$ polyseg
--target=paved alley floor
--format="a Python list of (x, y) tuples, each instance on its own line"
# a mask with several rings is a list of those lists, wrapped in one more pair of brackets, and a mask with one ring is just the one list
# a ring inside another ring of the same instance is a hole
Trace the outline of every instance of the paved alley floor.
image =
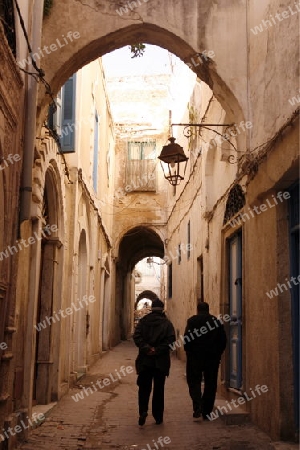
[(172, 358), (171, 374), (166, 383), (166, 405), (163, 425), (156, 425), (150, 413), (144, 427), (139, 427), (137, 423), (138, 417), (136, 375), (133, 369), (137, 350), (130, 340), (122, 343), (108, 353), (94, 365), (89, 374), (79, 381), (80, 388), (71, 390), (51, 411), (43, 424), (31, 432), (29, 441), (21, 446), (21, 450), (80, 450), (84, 449), (95, 450), (205, 450), (269, 450), (274, 449), (289, 450), (298, 446), (272, 443), (269, 437), (252, 424), (248, 423), (244, 425), (227, 425), (220, 419), (212, 421), (193, 421), (191, 404), (184, 375), (184, 363)]

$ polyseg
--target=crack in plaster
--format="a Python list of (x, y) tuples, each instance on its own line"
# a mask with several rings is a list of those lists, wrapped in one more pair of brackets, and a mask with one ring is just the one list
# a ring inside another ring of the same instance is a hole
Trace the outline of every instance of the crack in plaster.
[[(93, 10), (93, 11), (100, 12), (100, 10), (103, 15), (115, 17), (117, 14), (117, 9), (112, 13), (109, 12), (104, 10), (105, 6), (102, 5), (96, 0), (96, 5), (94, 6), (84, 2), (83, 0), (75, 0), (76, 2)], [(135, 11), (130, 10), (127, 14), (126, 12), (127, 16), (120, 16), (120, 18), (131, 21), (140, 21), (144, 24), (144, 21), (140, 14), (139, 14)], [(121, 8), (127, 5), (124, 4), (118, 3), (117, 3), (113, 0), (111, 1), (113, 2), (109, 2), (110, 6), (112, 6), (116, 8)], [(134, 17), (134, 15), (139, 17)]]

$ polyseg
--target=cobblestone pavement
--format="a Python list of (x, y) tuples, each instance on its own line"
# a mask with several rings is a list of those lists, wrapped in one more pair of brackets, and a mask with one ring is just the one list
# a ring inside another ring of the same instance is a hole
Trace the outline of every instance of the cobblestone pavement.
[[(108, 353), (94, 365), (87, 376), (80, 380), (82, 388), (72, 389), (68, 395), (64, 396), (50, 412), (45, 422), (39, 427), (31, 432), (29, 441), (18, 447), (24, 450), (81, 450), (85, 449), (94, 450), (211, 450), (289, 450), (298, 448), (298, 446), (271, 442), (270, 438), (251, 423), (240, 425), (226, 425), (220, 418), (211, 422), (193, 421), (191, 404), (184, 375), (184, 363), (172, 358), (171, 374), (166, 383), (166, 403), (164, 424), (156, 425), (150, 413), (144, 427), (138, 427), (137, 422), (138, 417), (136, 376), (135, 372), (122, 374), (120, 366), (133, 367), (137, 350), (130, 340), (122, 343)], [(71, 398), (79, 394), (83, 397), (76, 402)]]

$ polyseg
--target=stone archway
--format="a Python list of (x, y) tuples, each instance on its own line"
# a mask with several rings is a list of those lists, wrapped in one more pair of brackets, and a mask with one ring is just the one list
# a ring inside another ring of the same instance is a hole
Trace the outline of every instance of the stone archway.
[[(247, 45), (247, 36), (245, 28), (246, 18), (245, 4), (235, 5), (234, 19), (230, 10), (221, 0), (208, 0), (204, 3), (193, 0), (187, 2), (172, 0), (157, 0), (154, 7), (151, 3), (136, 2), (139, 8), (128, 10), (128, 14), (119, 14), (120, 2), (116, 0), (88, 0), (84, 2), (80, 0), (67, 0), (63, 3), (55, 1), (49, 16), (44, 20), (42, 49), (56, 43), (56, 50), (44, 52), (41, 59), (43, 69), (54, 93), (56, 93), (66, 80), (74, 73), (86, 64), (108, 52), (132, 43), (141, 42), (160, 46), (175, 54), (192, 68), (202, 80), (208, 84), (226, 112), (229, 120), (243, 120), (242, 108), (246, 111), (247, 105), (245, 97), (246, 87), (246, 76), (244, 64), (235, 65), (234, 76), (228, 68), (228, 63), (244, 57), (244, 50)], [(45, 117), (47, 106), (50, 100), (41, 88), (39, 93), (38, 116), (38, 128), (40, 128)], [(199, 58), (195, 56), (209, 50), (216, 56), (212, 58)], [(226, 26), (227, 39), (230, 44), (226, 46), (219, 39)], [(61, 31), (66, 29), (65, 36)], [(236, 28), (240, 30), (238, 34)]]
[(157, 298), (157, 294), (154, 292), (149, 290), (145, 290), (139, 294), (136, 300), (134, 309), (138, 309), (137, 308), (139, 301), (145, 298), (146, 298), (152, 301), (156, 298)]
[(116, 313), (114, 319), (113, 329), (120, 330), (120, 335), (114, 337), (115, 343), (121, 339), (125, 339), (129, 336), (132, 329), (133, 321), (133, 314), (135, 302), (134, 293), (134, 282), (132, 272), (137, 262), (146, 257), (151, 256), (157, 256), (162, 258), (164, 255), (164, 244), (158, 233), (149, 227), (142, 226), (138, 226), (126, 231), (119, 244), (118, 257), (116, 268), (116, 274), (115, 309)]

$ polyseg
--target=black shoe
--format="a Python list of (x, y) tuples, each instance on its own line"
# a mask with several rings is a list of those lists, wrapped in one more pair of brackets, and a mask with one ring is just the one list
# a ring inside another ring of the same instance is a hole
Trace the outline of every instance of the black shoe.
[(206, 414), (202, 414), (203, 420), (206, 421), (210, 421), (210, 420), (207, 416)]
[(163, 423), (163, 419), (156, 419), (156, 425), (159, 425)]
[(197, 410), (193, 413), (193, 418), (200, 418), (202, 415), (201, 409)]
[(142, 426), (145, 424), (147, 415), (149, 414), (146, 413), (142, 413), (139, 417), (138, 423), (141, 427)]

